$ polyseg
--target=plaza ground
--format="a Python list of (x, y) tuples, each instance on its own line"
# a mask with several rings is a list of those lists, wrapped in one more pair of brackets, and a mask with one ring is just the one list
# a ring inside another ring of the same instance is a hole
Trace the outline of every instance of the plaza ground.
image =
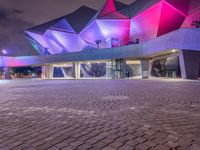
[(80, 150), (149, 150), (200, 150), (200, 81), (172, 80), (141, 80), (136, 80), (22, 80), (0, 81), (0, 150), (5, 150), (9, 149), (14, 150), (56, 150), (60, 149), (65, 150), (71, 150), (75, 149)]

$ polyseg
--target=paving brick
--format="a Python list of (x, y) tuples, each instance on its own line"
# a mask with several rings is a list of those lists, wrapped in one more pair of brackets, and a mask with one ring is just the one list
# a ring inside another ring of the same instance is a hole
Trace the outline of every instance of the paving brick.
[(83, 142), (81, 141), (76, 141), (70, 144), (72, 147), (77, 147), (83, 144)]
[(158, 150), (170, 150), (171, 148), (166, 146), (160, 145), (157, 146), (153, 149)]
[[(200, 141), (199, 139), (200, 131), (200, 91), (199, 93), (200, 85), (195, 81), (157, 80), (75, 80), (61, 80), (19, 80), (15, 80), (0, 85), (0, 149), (7, 150), (5, 149), (19, 150), (17, 149), (34, 150), (60, 149), (77, 150), (92, 149), (96, 150), (101, 149), (109, 150), (124, 149), (137, 149), (167, 150), (171, 149), (182, 150), (198, 150)], [(123, 96), (128, 99), (119, 99)]]
[(125, 144), (117, 142), (114, 142), (108, 145), (115, 148), (119, 148), (123, 146)]
[(127, 145), (135, 147), (137, 145), (139, 145), (139, 142), (131, 140), (126, 143)]
[(181, 146), (179, 143), (174, 143), (170, 141), (169, 140), (166, 144), (165, 142), (165, 145), (174, 149), (176, 149)]
[(148, 141), (143, 144), (146, 145), (152, 148), (158, 145), (158, 144), (155, 143), (151, 141)]
[(103, 142), (100, 141), (98, 142), (94, 144), (93, 143), (93, 147), (98, 149), (102, 149), (108, 145), (109, 144), (107, 144)]
[(139, 150), (149, 150), (151, 147), (148, 146), (143, 144), (140, 144), (135, 147)]
[(77, 147), (79, 148), (76, 149), (81, 150), (87, 150), (91, 148), (92, 148), (92, 146), (88, 144), (83, 144)]
[(132, 147), (128, 145), (125, 145), (121, 147), (117, 150), (133, 150), (133, 147)]

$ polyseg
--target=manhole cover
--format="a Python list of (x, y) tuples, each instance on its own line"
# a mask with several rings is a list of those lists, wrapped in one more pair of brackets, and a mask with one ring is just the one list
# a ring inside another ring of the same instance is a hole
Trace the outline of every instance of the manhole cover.
[(102, 99), (109, 100), (126, 100), (130, 98), (131, 97), (125, 96), (105, 96), (107, 97), (103, 97)]

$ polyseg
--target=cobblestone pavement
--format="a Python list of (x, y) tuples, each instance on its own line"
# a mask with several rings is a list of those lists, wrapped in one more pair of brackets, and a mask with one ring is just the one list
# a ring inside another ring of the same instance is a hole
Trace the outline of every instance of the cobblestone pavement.
[(37, 150), (75, 150), (169, 150), (200, 150), (200, 81), (166, 80), (44, 80), (16, 80), (12, 81), (0, 81), (0, 150)]

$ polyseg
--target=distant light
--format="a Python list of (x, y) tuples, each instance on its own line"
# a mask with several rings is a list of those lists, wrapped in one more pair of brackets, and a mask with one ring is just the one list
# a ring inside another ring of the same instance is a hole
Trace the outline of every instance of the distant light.
[(3, 54), (7, 54), (7, 52), (4, 48), (2, 51)]
[(171, 51), (174, 53), (176, 53), (176, 50), (174, 49)]

